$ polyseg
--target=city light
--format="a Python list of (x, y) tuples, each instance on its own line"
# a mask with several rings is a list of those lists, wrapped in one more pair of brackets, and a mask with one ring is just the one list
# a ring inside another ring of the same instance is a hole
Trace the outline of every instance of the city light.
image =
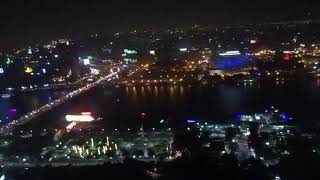
[(197, 121), (191, 120), (187, 120), (187, 123), (195, 123)]
[(254, 40), (250, 40), (250, 44), (256, 44), (257, 42), (257, 40), (253, 39)]
[(283, 58), (283, 60), (288, 61), (291, 59), (290, 54), (285, 54)]
[(5, 180), (5, 175), (2, 175), (0, 178), (0, 180)]
[(33, 71), (33, 69), (29, 67), (26, 67), (25, 72), (26, 73), (32, 73)]
[(65, 117), (67, 121), (72, 122), (89, 122), (94, 121), (94, 118), (92, 116), (88, 115), (66, 115), (66, 117)]
[(66, 128), (66, 129), (68, 132), (72, 130), (77, 124), (76, 122), (73, 122), (69, 124)]
[(240, 55), (242, 54), (238, 51), (227, 51), (223, 53), (218, 54), (221, 56), (231, 56)]
[(7, 55), (6, 54), (5, 63), (7, 65), (13, 64), (13, 62), (11, 58)]
[[(117, 13), (124, 17), (132, 15), (131, 19), (142, 18), (136, 16), (134, 12), (144, 12), (147, 18), (149, 11), (141, 11), (137, 5), (126, 9), (113, 10), (115, 15), (110, 31), (122, 27), (121, 32), (110, 34), (95, 23), (106, 18), (88, 16), (102, 15), (93, 12), (76, 14), (72, 17), (80, 26), (68, 27), (77, 31), (61, 32), (62, 36), (77, 37), (76, 39), (54, 39), (50, 34), (40, 30), (42, 23), (22, 23), (28, 30), (29, 42), (24, 42), (28, 46), (8, 47), (19, 41), (24, 41), (18, 31), (8, 31), (8, 36), (17, 38), (5, 38), (0, 46), (5, 49), (0, 52), (0, 145), (2, 152), (1, 163), (4, 173), (0, 175), (0, 180), (17, 176), (10, 169), (21, 169), (17, 175), (30, 179), (40, 176), (53, 173), (41, 173), (43, 168), (48, 171), (59, 169), (71, 169), (65, 176), (74, 175), (71, 171), (79, 169), (90, 170), (96, 168), (115, 166), (119, 172), (127, 167), (134, 157), (135, 162), (130, 164), (143, 176), (156, 179), (186, 179), (182, 177), (202, 177), (206, 179), (225, 176), (241, 179), (255, 175), (262, 169), (261, 180), (264, 175), (272, 179), (289, 179), (285, 175), (294, 175), (281, 171), (294, 168), (301, 164), (306, 167), (314, 164), (317, 168), (320, 152), (318, 141), (320, 134), (315, 124), (319, 97), (317, 95), (320, 85), (320, 38), (320, 32), (315, 32), (319, 23), (311, 13), (303, 17), (308, 21), (301, 21), (290, 15), (290, 21), (281, 18), (253, 23), (241, 24), (233, 22), (206, 26), (198, 25), (187, 27), (175, 24), (176, 18), (160, 20), (170, 22), (173, 26), (160, 27), (150, 26), (135, 27), (116, 17)], [(179, 8), (187, 3), (171, 3), (173, 14), (177, 14), (181, 17), (193, 15), (192, 22), (203, 24), (207, 18), (202, 16), (199, 22), (199, 8)], [(237, 3), (237, 13), (228, 13), (232, 20), (232, 14), (243, 16), (241, 5), (246, 7), (248, 3)], [(200, 166), (204, 172), (199, 176), (200, 171), (180, 172), (186, 164), (190, 170)], [(81, 26), (92, 19), (90, 33), (86, 35)], [(230, 6), (230, 3), (213, 6), (209, 1), (200, 5), (217, 8)], [(293, 156), (300, 147), (307, 160)], [(117, 8), (114, 3), (101, 3), (101, 7)], [(48, 37), (37, 39), (37, 31), (45, 33)], [(218, 167), (218, 173), (206, 171), (213, 167)], [(40, 138), (45, 143), (28, 143)], [(48, 5), (48, 12), (54, 12), (55, 7)], [(276, 104), (282, 107), (271, 106), (266, 109), (262, 107), (266, 105)], [(235, 168), (228, 168), (230, 157)], [(51, 16), (55, 18), (69, 15), (59, 11), (62, 16)], [(39, 16), (35, 20), (43, 21), (46, 17)], [(34, 144), (37, 144), (37, 152), (32, 152)], [(83, 8), (81, 3), (76, 3), (75, 7)], [(152, 12), (162, 8), (150, 7)], [(268, 7), (259, 8), (272, 13)], [(311, 172), (300, 171), (304, 176)], [(196, 161), (199, 157), (207, 162)], [(23, 2), (14, 5), (23, 7)], [(190, 10), (182, 13), (178, 9)], [(15, 13), (5, 13), (19, 17)], [(139, 3), (139, 7), (148, 3)], [(90, 11), (98, 8), (86, 8)], [(303, 9), (297, 13), (306, 13)], [(163, 13), (171, 17), (172, 13)], [(90, 6), (99, 5), (93, 2)], [(279, 8), (286, 3), (280, 3)], [(161, 6), (160, 2), (154, 6)], [(33, 125), (39, 126), (35, 130)]]
[(136, 50), (128, 49), (124, 49), (124, 53), (129, 54), (137, 54), (138, 52)]
[(90, 65), (90, 59), (83, 59), (84, 66), (85, 65)]
[(152, 50), (149, 52), (151, 55), (156, 55), (156, 52)]

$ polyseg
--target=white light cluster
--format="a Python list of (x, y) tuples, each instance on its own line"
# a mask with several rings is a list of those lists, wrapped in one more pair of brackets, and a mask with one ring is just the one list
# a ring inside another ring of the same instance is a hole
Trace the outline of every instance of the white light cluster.
[(94, 121), (94, 118), (90, 115), (66, 115), (66, 117), (65, 117), (68, 122), (89, 122)]
[(218, 54), (221, 56), (231, 56), (238, 55), (242, 54), (238, 51), (227, 51), (223, 53)]

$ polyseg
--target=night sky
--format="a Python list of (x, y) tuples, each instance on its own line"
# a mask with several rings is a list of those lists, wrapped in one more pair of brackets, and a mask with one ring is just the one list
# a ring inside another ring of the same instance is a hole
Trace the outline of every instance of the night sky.
[(318, 9), (320, 3), (316, 0), (302, 0), (298, 3), (293, 3), (294, 0), (259, 0), (254, 1), (246, 0), (195, 0), (191, 1), (185, 0), (0, 0), (0, 49), (19, 47), (30, 43), (53, 39), (57, 37), (78, 37), (89, 33), (98, 32), (104, 33), (118, 31), (125, 31), (143, 27), (162, 28), (174, 25), (181, 26), (190, 26), (196, 23), (202, 25), (213, 26), (225, 24), (255, 23), (264, 21), (268, 19), (276, 20), (293, 19), (300, 19), (306, 17), (309, 11), (312, 18), (316, 18), (320, 17), (320, 12)]

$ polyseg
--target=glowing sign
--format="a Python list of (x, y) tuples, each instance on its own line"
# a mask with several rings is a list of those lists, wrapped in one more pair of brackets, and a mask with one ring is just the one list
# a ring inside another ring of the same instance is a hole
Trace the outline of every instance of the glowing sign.
[(69, 132), (78, 124), (75, 122), (73, 122), (66, 127), (67, 131), (68, 132)]
[(91, 115), (93, 113), (89, 112), (81, 112), (81, 115)]
[(120, 72), (120, 68), (113, 68), (109, 71), (113, 74), (116, 73), (119, 73)]
[(0, 68), (0, 74), (3, 74), (4, 73), (4, 69), (2, 68)]
[(29, 67), (28, 67), (25, 69), (25, 73), (32, 73), (33, 71), (33, 69)]
[(133, 63), (137, 62), (137, 59), (131, 58), (124, 58), (124, 61), (128, 63), (129, 62)]
[(180, 48), (180, 52), (185, 52), (189, 49), (186, 48)]
[(100, 71), (96, 69), (92, 68), (90, 68), (91, 74), (95, 74), (96, 75), (100, 74)]
[(9, 65), (13, 63), (13, 62), (9, 56), (7, 55), (6, 54), (5, 63), (7, 65)]
[(90, 63), (90, 59), (83, 59), (84, 65), (89, 65)]
[(156, 52), (153, 50), (151, 50), (150, 53), (152, 55), (156, 55)]
[(283, 58), (283, 60), (288, 61), (291, 59), (290, 55), (289, 54), (285, 54)]
[(225, 53), (221, 53), (218, 55), (223, 56), (231, 56), (240, 55), (242, 54), (238, 51), (226, 51)]
[(94, 118), (90, 115), (66, 115), (66, 121), (71, 122), (89, 122), (94, 121)]
[(195, 121), (193, 120), (187, 120), (187, 123), (195, 123)]
[(250, 58), (248, 56), (244, 55), (228, 55), (224, 56), (219, 56), (215, 64), (216, 68), (221, 69), (231, 69), (245, 67), (249, 65), (250, 63)]
[(144, 118), (146, 115), (147, 114), (143, 112), (141, 113), (140, 114), (141, 118)]
[(250, 44), (256, 44), (257, 42), (257, 40), (253, 39), (254, 40), (250, 40)]
[(129, 54), (136, 54), (139, 53), (135, 50), (128, 49), (124, 49), (124, 53)]
[(9, 109), (8, 112), (15, 113), (17, 111), (14, 107), (13, 109)]

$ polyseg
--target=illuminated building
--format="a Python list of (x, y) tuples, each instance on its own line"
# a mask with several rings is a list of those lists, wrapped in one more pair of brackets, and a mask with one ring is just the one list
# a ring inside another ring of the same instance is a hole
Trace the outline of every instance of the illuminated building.
[(26, 73), (32, 73), (33, 71), (34, 70), (30, 67), (26, 67), (25, 72)]
[(137, 50), (128, 49), (124, 49), (124, 53), (127, 54), (131, 55), (132, 54), (137, 54), (138, 53)]
[(8, 65), (13, 64), (13, 62), (12, 58), (8, 55), (6, 55), (5, 58), (5, 64)]
[(185, 52), (189, 50), (186, 48), (180, 48), (180, 50), (179, 48), (180, 52)]
[(249, 66), (251, 58), (246, 55), (241, 54), (239, 51), (226, 51), (228, 52), (220, 53), (215, 63), (216, 68), (221, 69), (229, 69), (240, 68), (244, 67)]
[(223, 53), (218, 54), (220, 55), (218, 56), (231, 56), (240, 55), (242, 54), (238, 51), (227, 51)]
[(156, 55), (156, 52), (153, 50), (152, 49), (149, 53), (152, 55)]
[(90, 122), (94, 121), (94, 118), (89, 114), (83, 114), (79, 115), (66, 115), (66, 121), (71, 122)]

